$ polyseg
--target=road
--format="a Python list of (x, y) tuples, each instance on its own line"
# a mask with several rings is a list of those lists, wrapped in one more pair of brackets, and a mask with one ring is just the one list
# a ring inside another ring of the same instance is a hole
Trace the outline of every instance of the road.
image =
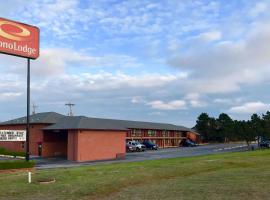
[(228, 152), (233, 152), (246, 151), (247, 147), (245, 143), (231, 143), (227, 144), (214, 144), (204, 145), (196, 147), (188, 147), (174, 148), (160, 149), (156, 151), (149, 150), (144, 152), (137, 152), (127, 153), (126, 159), (120, 160), (96, 161), (88, 162), (75, 162), (57, 158), (41, 159), (35, 159), (37, 163), (36, 168), (40, 169), (63, 168), (70, 167), (84, 166), (102, 164), (109, 164), (114, 163), (129, 162), (149, 160), (153, 160), (169, 158), (184, 157), (188, 157), (201, 155), (216, 154)]

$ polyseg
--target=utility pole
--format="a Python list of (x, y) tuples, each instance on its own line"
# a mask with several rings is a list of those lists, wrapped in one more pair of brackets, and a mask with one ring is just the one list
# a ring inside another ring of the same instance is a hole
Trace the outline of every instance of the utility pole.
[(37, 108), (39, 107), (34, 104), (36, 103), (33, 103), (32, 108), (32, 115), (36, 114), (36, 108)]
[(64, 104), (69, 107), (69, 111), (68, 116), (73, 116), (72, 106), (75, 106), (75, 104), (69, 103)]

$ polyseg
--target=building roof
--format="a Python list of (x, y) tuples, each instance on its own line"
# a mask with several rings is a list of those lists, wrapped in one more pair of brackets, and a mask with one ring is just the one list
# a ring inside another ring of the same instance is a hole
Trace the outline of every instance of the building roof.
[(110, 129), (117, 130), (138, 129), (143, 129), (164, 130), (188, 131), (191, 131), (191, 129), (182, 126), (178, 126), (171, 124), (162, 123), (146, 122), (136, 121), (120, 120), (112, 119), (96, 118), (92, 118), (81, 116), (77, 116), (79, 117), (65, 117), (63, 118), (58, 122), (50, 126), (43, 128), (46, 130), (54, 130), (59, 129), (57, 130), (66, 129)]
[[(172, 124), (164, 123), (146, 122), (138, 121), (120, 120), (114, 119), (94, 118), (82, 116), (67, 116), (53, 112), (46, 112), (42, 113), (38, 113), (30, 116), (30, 124), (52, 124), (44, 128), (44, 130), (58, 130), (83, 129), (106, 130), (116, 130), (139, 129), (143, 129), (162, 130), (183, 131), (187, 131), (194, 132), (192, 129), (182, 126)], [(26, 124), (26, 117), (23, 117), (7, 121), (0, 124), (1, 125)]]
[(58, 121), (58, 122), (54, 124), (44, 128), (44, 130), (61, 130), (80, 129), (84, 129), (103, 130), (126, 130), (128, 129), (122, 126), (119, 126), (111, 121), (109, 120), (104, 119), (90, 118), (83, 116), (66, 116), (62, 118)]
[[(44, 112), (42, 113), (38, 113), (30, 116), (30, 123), (33, 124), (51, 124), (55, 123), (61, 118), (65, 117), (64, 115), (54, 112)], [(7, 121), (0, 123), (0, 125), (5, 125), (22, 124), (26, 124), (27, 119), (26, 117), (23, 117), (19, 118)]]

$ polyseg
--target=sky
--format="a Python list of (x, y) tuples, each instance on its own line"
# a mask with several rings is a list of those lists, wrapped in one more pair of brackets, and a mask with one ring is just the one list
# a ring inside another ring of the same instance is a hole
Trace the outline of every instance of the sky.
[[(193, 127), (199, 114), (205, 112), (214, 118), (224, 111), (234, 119), (247, 120), (252, 113), (262, 114), (270, 109), (270, 0), (219, 0), (126, 0), (38, 0), (10, 0), (0, 5), (0, 16), (40, 27), (40, 57), (36, 60), (31, 61), (31, 104), (38, 106), (36, 112), (53, 111), (64, 114), (68, 114), (68, 107), (64, 105), (69, 102), (75, 103), (74, 114), (95, 117), (172, 123), (186, 126)], [(0, 122), (26, 115), (26, 59), (1, 54), (0, 59)]]

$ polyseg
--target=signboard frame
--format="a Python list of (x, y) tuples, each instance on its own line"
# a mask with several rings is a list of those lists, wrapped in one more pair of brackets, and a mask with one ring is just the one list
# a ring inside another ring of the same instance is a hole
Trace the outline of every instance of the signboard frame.
[[(4, 18), (0, 17), (0, 20), (3, 20), (11, 22), (25, 27), (30, 27), (34, 29), (36, 29), (37, 33), (37, 38), (38, 36), (37, 43), (37, 47), (38, 55), (36, 57), (26, 56), (21, 55), (13, 53), (6, 52), (0, 49), (0, 53), (8, 55), (17, 56), (17, 57), (33, 59), (33, 60), (37, 59), (40, 55), (40, 29), (36, 26), (31, 25), (24, 23), (19, 22), (17, 21), (11, 20)], [(0, 34), (0, 38), (2, 37)], [(0, 28), (1, 30), (1, 26)], [(1, 42), (1, 38), (0, 40)], [(12, 39), (11, 41), (13, 41)]]

